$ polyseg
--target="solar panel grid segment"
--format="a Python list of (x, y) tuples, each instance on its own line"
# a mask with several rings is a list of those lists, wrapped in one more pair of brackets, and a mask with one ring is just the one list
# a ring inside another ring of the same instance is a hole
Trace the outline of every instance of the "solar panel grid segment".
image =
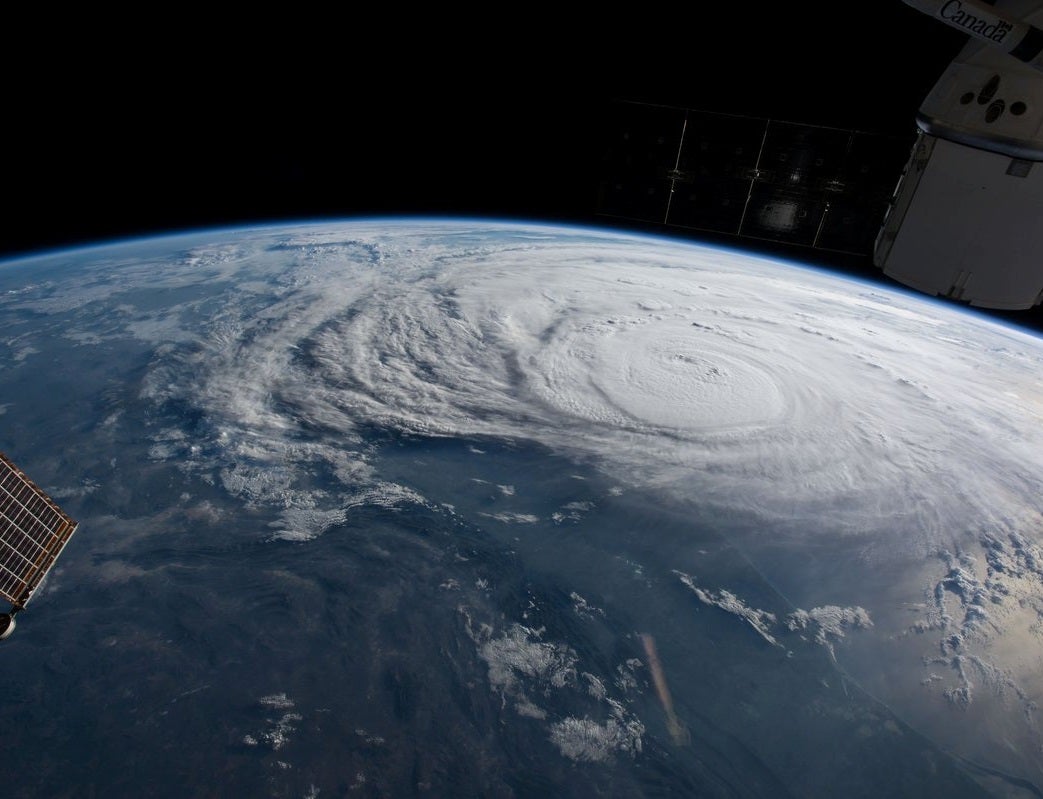
[(0, 595), (19, 607), (24, 606), (49, 570), (76, 528), (76, 522), (66, 515), (53, 501), (4, 455), (0, 452)]
[(885, 135), (760, 118), (619, 101), (606, 117), (598, 214), (605, 216), (861, 255), (870, 253), (910, 144), (906, 141)]

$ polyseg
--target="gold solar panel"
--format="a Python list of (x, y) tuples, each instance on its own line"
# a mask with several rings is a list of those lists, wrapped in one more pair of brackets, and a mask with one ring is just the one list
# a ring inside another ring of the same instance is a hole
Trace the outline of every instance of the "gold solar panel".
[(0, 452), (0, 596), (8, 600), (18, 609), (24, 607), (53, 565), (77, 527), (77, 523), (61, 510), (53, 500), (8, 459), (4, 454)]

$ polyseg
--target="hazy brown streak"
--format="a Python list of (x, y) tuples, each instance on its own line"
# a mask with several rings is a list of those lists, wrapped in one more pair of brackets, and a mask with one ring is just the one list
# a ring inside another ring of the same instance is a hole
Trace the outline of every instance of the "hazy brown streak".
[(673, 707), (673, 702), (659, 658), (654, 639), (650, 634), (640, 634), (656, 691), (667, 717), (667, 728), (676, 745), (681, 746), (690, 743), (690, 736), (688, 731), (677, 717)]

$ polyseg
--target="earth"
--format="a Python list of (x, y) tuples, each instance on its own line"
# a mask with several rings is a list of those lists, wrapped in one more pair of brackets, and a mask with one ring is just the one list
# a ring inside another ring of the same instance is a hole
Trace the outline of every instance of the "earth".
[(476, 220), (379, 219), (201, 232), (50, 253), (0, 265), (0, 447), (81, 525), (0, 653), (0, 784), (14, 797), (675, 796), (737, 797), (1040, 796), (1043, 789), (1043, 339), (951, 304), (748, 252), (604, 229)]

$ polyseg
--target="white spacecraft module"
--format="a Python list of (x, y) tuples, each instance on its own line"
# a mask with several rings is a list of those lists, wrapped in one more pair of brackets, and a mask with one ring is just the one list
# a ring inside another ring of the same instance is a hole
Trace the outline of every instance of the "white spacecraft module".
[(965, 301), (974, 306), (999, 309), (1028, 309), (1043, 301), (1043, 36), (1043, 4), (1036, 0), (989, 3), (985, 0), (904, 0), (909, 5), (971, 36), (922, 103), (916, 118), (919, 133), (876, 240), (873, 255), (875, 265), (897, 281), (923, 292)]
[(34, 483), (4, 455), (0, 452), (0, 596), (12, 603), (11, 612), (0, 614), (0, 640), (9, 636), (15, 627), (14, 615), (25, 607), (77, 528), (77, 523), (61, 510), (47, 494)]

